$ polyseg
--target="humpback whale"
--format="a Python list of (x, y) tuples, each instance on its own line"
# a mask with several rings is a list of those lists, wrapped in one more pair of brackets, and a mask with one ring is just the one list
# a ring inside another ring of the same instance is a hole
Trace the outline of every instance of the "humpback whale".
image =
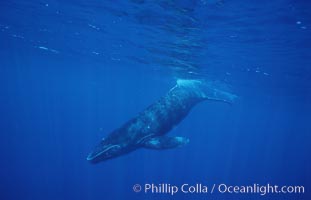
[(231, 104), (236, 97), (236, 96), (228, 92), (217, 89), (206, 82), (198, 80), (187, 80), (179, 79), (174, 87), (164, 96), (141, 112), (135, 117), (127, 122), (122, 126), (112, 132), (98, 144), (92, 152), (87, 156), (87, 160), (93, 163), (97, 163), (126, 154), (140, 148), (157, 149), (157, 150), (168, 149), (182, 146), (189, 143), (189, 139), (181, 136), (173, 136), (171, 137), (166, 135), (171, 129), (182, 121), (193, 107), (201, 101), (208, 100), (218, 101)]

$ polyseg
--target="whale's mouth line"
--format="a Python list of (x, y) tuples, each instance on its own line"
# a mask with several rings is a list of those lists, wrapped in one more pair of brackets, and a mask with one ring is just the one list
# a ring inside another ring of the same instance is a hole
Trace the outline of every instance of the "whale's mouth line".
[(94, 155), (94, 152), (90, 153), (87, 157), (88, 162), (89, 161), (93, 160), (106, 152), (115, 147), (120, 148), (120, 145), (110, 145), (109, 147), (104, 149), (104, 150), (99, 152)]

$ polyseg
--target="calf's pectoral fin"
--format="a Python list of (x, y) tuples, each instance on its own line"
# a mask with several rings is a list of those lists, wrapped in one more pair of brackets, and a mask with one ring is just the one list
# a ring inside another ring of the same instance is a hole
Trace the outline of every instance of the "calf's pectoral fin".
[(190, 142), (188, 138), (175, 136), (176, 137), (163, 136), (159, 136), (157, 137), (153, 137), (148, 140), (145, 141), (142, 145), (143, 147), (151, 149), (157, 149), (157, 150), (174, 148), (182, 146)]

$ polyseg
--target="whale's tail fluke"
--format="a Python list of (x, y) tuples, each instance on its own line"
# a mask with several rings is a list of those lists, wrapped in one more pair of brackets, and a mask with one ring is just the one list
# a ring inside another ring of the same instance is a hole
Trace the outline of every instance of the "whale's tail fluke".
[(190, 88), (195, 92), (197, 96), (204, 99), (209, 100), (224, 102), (230, 104), (231, 104), (237, 99), (236, 95), (224, 90), (220, 89), (214, 84), (210, 82), (199, 80), (177, 79), (177, 86), (180, 87), (185, 87)]
[(204, 92), (205, 97), (204, 98), (208, 100), (211, 100), (223, 102), (231, 104), (236, 100), (237, 96), (229, 92), (220, 90), (215, 88), (211, 89), (210, 87), (207, 91), (208, 92)]

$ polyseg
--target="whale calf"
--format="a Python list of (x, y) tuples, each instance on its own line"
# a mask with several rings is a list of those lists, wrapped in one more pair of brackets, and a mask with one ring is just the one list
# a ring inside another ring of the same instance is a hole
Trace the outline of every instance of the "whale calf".
[(87, 160), (93, 163), (97, 163), (126, 154), (140, 148), (156, 149), (160, 150), (174, 148), (182, 146), (189, 142), (188, 138), (177, 136), (168, 136), (166, 135), (171, 129), (182, 121), (196, 104), (205, 100), (210, 100), (228, 103), (232, 103), (236, 96), (228, 92), (217, 89), (203, 81), (195, 80), (187, 80), (179, 79), (174, 87), (164, 96), (141, 112), (135, 117), (127, 122), (122, 126), (111, 133), (97, 145), (93, 151), (87, 156)]

